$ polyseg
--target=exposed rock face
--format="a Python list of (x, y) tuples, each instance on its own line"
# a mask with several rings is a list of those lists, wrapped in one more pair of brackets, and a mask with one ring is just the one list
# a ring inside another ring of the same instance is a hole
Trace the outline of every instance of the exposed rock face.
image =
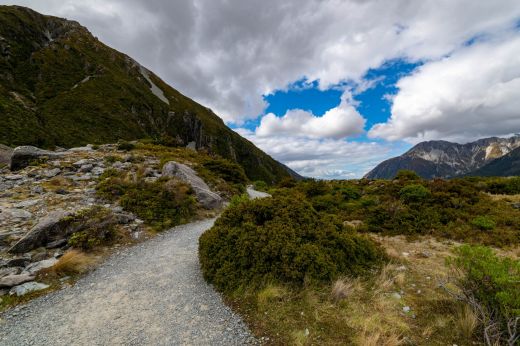
[(67, 227), (70, 221), (67, 217), (70, 213), (60, 210), (52, 213), (40, 220), (36, 226), (24, 237), (17, 242), (9, 251), (12, 253), (23, 253), (55, 241), (66, 237)]
[(202, 206), (207, 209), (214, 209), (220, 207), (222, 204), (222, 198), (217, 194), (211, 191), (209, 187), (196, 173), (193, 169), (183, 164), (171, 161), (164, 165), (162, 171), (162, 175), (168, 177), (175, 177), (191, 185), (196, 195), (197, 199)]
[(509, 138), (502, 138), (492, 137), (465, 144), (461, 144), (444, 141), (432, 141), (419, 143), (403, 155), (384, 161), (367, 174), (365, 177), (371, 179), (389, 179), (395, 177), (398, 171), (403, 169), (412, 170), (424, 178), (448, 178), (466, 174), (472, 172), (520, 147), (520, 134)]
[(490, 162), (484, 166), (477, 170), (469, 173), (469, 175), (484, 176), (516, 176), (520, 175), (520, 147), (505, 155)]
[(46, 159), (58, 157), (61, 155), (58, 153), (40, 149), (36, 147), (30, 146), (22, 146), (14, 149), (11, 158), (10, 167), (12, 171), (16, 171), (24, 168), (28, 166), (32, 161), (41, 159), (45, 158)]

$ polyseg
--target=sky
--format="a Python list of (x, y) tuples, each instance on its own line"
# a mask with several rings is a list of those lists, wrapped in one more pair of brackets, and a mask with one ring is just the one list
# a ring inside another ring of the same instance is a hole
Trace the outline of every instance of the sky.
[(131, 56), (184, 94), (209, 107), (232, 128), (278, 160), (306, 176), (331, 179), (360, 178), (382, 160), (401, 154), (420, 141), (442, 139), (463, 143), (487, 136), (507, 136), (520, 131), (520, 3), (516, 0), (283, 0), (34, 0), (0, 1), (0, 4), (15, 4), (30, 7), (40, 12), (79, 21), (103, 42)]

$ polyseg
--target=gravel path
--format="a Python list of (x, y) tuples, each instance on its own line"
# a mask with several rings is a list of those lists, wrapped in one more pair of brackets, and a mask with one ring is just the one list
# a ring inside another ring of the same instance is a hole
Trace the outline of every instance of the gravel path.
[(250, 198), (253, 199), (262, 198), (271, 197), (271, 195), (267, 193), (263, 192), (257, 191), (250, 187), (247, 187), (247, 192)]
[(220, 296), (203, 280), (198, 263), (197, 249), (199, 236), (214, 224), (214, 218), (181, 226), (161, 234), (149, 241), (114, 254), (99, 268), (79, 281), (75, 286), (55, 292), (12, 310), (1, 316), (0, 325), (0, 345), (186, 345), (241, 345), (255, 342), (241, 318), (233, 313), (222, 301)]

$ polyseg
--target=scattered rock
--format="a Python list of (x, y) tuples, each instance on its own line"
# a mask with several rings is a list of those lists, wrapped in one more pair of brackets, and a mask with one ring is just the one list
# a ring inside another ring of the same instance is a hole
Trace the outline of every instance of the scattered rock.
[(214, 209), (220, 207), (222, 204), (222, 198), (217, 194), (211, 191), (209, 187), (196, 173), (193, 169), (183, 164), (171, 161), (164, 165), (162, 172), (162, 175), (168, 177), (176, 177), (190, 184), (195, 192), (197, 199), (202, 206), (207, 209)]
[(7, 275), (0, 279), (0, 288), (5, 287), (11, 287), (19, 285), (33, 280), (35, 276), (25, 273), (24, 274), (14, 275)]
[(49, 243), (46, 246), (47, 249), (52, 249), (56, 248), (61, 247), (67, 244), (68, 240), (65, 238), (61, 239), (59, 239)]
[(12, 154), (11, 159), (10, 167), (12, 171), (16, 171), (24, 168), (28, 166), (32, 161), (42, 159), (47, 159), (57, 157), (62, 154), (58, 153), (41, 149), (31, 146), (21, 146), (16, 148), (15, 148)]
[(391, 294), (391, 297), (398, 300), (402, 298), (401, 294), (400, 294), (396, 292), (395, 292)]
[(54, 258), (50, 258), (50, 259), (43, 260), (38, 262), (32, 263), (24, 269), (24, 273), (34, 274), (43, 269), (49, 268), (53, 266), (58, 260)]
[(52, 178), (56, 176), (60, 173), (61, 173), (61, 169), (59, 168), (53, 168), (55, 169), (45, 170), (40, 174), (43, 176), (47, 178)]
[(0, 220), (5, 219), (28, 219), (32, 217), (32, 213), (29, 212), (24, 210), (18, 209), (0, 209)]
[(409, 306), (405, 306), (402, 308), (403, 312), (407, 313), (411, 311), (411, 308)]
[(12, 206), (15, 208), (26, 208), (34, 206), (40, 202), (40, 200), (38, 199), (34, 200), (27, 200), (17, 203)]
[(89, 172), (93, 169), (93, 165), (91, 164), (84, 164), (86, 165), (82, 165), (79, 169), (80, 172)]
[(27, 282), (25, 283), (12, 288), (9, 293), (11, 295), (22, 296), (29, 293), (49, 288), (51, 286), (41, 283), (36, 282), (32, 281), (34, 282)]
[(0, 278), (7, 276), (20, 274), (21, 271), (19, 267), (13, 267), (9, 268), (4, 268), (0, 269)]
[(71, 213), (61, 210), (51, 212), (51, 213), (39, 221), (37, 225), (35, 226), (8, 251), (12, 253), (20, 253), (27, 252), (33, 249), (40, 247), (57, 240), (58, 239), (62, 239), (70, 222), (68, 217)]
[(7, 261), (4, 265), (4, 267), (23, 267), (27, 266), (30, 262), (30, 259), (26, 257), (18, 257), (16, 258), (12, 258), (8, 260)]

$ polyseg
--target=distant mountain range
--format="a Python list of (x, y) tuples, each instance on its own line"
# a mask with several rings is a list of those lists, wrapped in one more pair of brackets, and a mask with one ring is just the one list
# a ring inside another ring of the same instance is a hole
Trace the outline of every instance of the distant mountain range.
[(242, 165), (251, 180), (277, 181), (284, 177), (297, 175), (227, 127), (222, 120), (209, 109), (184, 96), (131, 58), (103, 44), (84, 27), (76, 22), (40, 14), (27, 8), (16, 6), (0, 6), (0, 143), (11, 146), (28, 145), (51, 148), (55, 146), (67, 147), (80, 146), (89, 143), (112, 143), (121, 140), (130, 140), (148, 138), (167, 142), (171, 145), (192, 147), (208, 151), (237, 162)]
[(509, 138), (502, 138), (494, 137), (482, 139), (469, 143), (461, 144), (444, 141), (433, 141), (421, 142), (402, 155), (382, 162), (364, 177), (371, 179), (389, 179), (394, 177), (399, 170), (412, 170), (425, 179), (437, 178), (450, 178), (465, 175), (507, 176), (514, 175), (520, 175), (520, 134)]

